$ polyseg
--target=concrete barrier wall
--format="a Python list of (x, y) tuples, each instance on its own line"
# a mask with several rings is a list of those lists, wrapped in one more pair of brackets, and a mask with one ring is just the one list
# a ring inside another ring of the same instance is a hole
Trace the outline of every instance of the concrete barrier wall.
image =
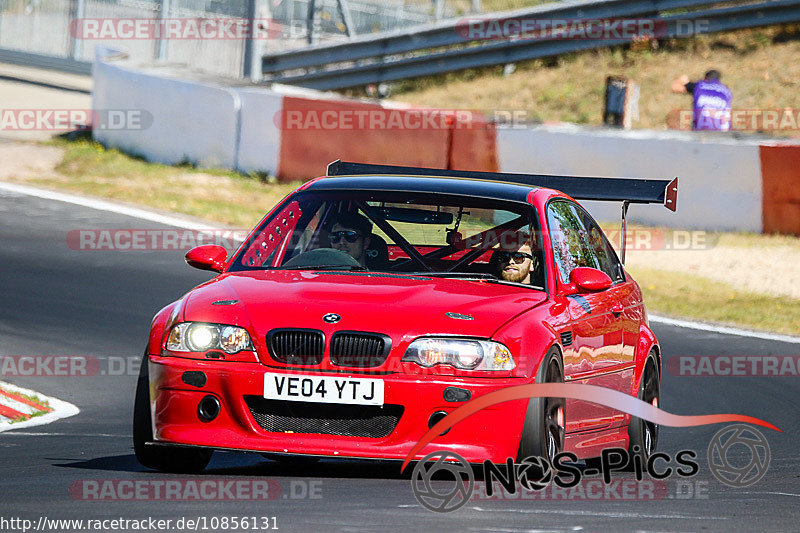
[[(202, 166), (226, 167), (246, 172), (267, 172), (284, 181), (321, 176), (329, 162), (338, 159), (375, 163), (470, 170), (661, 179), (679, 178), (678, 212), (673, 213), (660, 206), (632, 205), (628, 215), (635, 222), (679, 228), (800, 233), (800, 142), (770, 142), (754, 138), (736, 139), (722, 133), (625, 131), (564, 125), (527, 128), (496, 129), (478, 114), (448, 110), (422, 109), (394, 102), (366, 102), (315, 91), (277, 85), (272, 87), (229, 87), (186, 70), (164, 67), (137, 67), (126, 61), (101, 58), (95, 62), (93, 102), (95, 110), (143, 110), (153, 117), (147, 129), (95, 129), (94, 136), (100, 142), (155, 161), (169, 164), (189, 162)], [(601, 222), (619, 219), (619, 203), (586, 202), (587, 207)], [(367, 127), (355, 126), (357, 113), (369, 113)], [(420, 116), (434, 116), (438, 119), (418, 128)], [(291, 113), (293, 124), (285, 123)]]
[[(616, 130), (592, 130), (584, 128), (554, 126), (529, 129), (506, 129), (498, 131), (498, 149), (501, 171), (550, 174), (665, 179), (679, 178), (678, 211), (674, 213), (660, 206), (632, 205), (629, 211), (630, 220), (641, 223), (677, 227), (761, 232), (762, 226), (761, 172), (758, 141), (742, 141), (692, 133), (623, 132)], [(601, 202), (586, 202), (587, 209), (599, 220), (617, 220), (620, 216), (620, 204)]]
[(271, 175), (276, 175), (279, 167), (281, 140), (281, 130), (275, 126), (274, 118), (280, 114), (283, 103), (283, 95), (259, 88), (240, 88), (235, 91), (240, 103), (240, 121), (237, 146), (237, 160), (236, 169), (243, 172), (265, 172)]
[(93, 110), (127, 110), (140, 111), (146, 116), (152, 117), (152, 122), (147, 128), (93, 129), (94, 139), (108, 146), (115, 147), (155, 162), (174, 164), (188, 162), (204, 167), (236, 168), (236, 140), (238, 132), (238, 99), (234, 91), (226, 87), (189, 79), (182, 79), (167, 68), (137, 69), (130, 68), (125, 61), (101, 61), (94, 64)]
[(445, 127), (417, 128), (408, 127), (422, 122), (421, 112), (408, 109), (388, 109), (378, 104), (327, 98), (312, 99), (304, 97), (284, 96), (282, 114), (278, 122), (281, 132), (281, 150), (278, 177), (282, 179), (304, 179), (322, 174), (328, 163), (337, 159), (384, 164), (446, 168), (448, 163), (448, 145), (449, 133)]
[(770, 143), (760, 146), (763, 186), (763, 231), (771, 233), (784, 233), (800, 235), (800, 144)]

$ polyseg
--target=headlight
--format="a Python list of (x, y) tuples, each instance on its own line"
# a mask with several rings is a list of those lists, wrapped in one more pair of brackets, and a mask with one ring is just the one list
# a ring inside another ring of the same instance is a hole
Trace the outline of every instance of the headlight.
[(424, 367), (431, 367), (438, 364), (450, 365), (463, 370), (476, 370), (505, 371), (512, 370), (515, 366), (513, 358), (507, 347), (502, 344), (492, 341), (465, 339), (431, 338), (419, 338), (412, 342), (403, 357), (403, 361), (414, 362)]
[(170, 332), (166, 346), (168, 350), (182, 352), (201, 352), (214, 349), (218, 349), (230, 354), (245, 350), (254, 350), (253, 346), (248, 333), (244, 328), (228, 325), (192, 322), (176, 324)]

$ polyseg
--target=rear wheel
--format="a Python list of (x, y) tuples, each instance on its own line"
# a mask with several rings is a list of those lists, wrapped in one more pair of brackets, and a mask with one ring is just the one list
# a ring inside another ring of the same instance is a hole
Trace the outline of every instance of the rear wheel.
[(144, 466), (156, 470), (179, 473), (193, 473), (202, 471), (210, 461), (213, 450), (184, 448), (172, 448), (156, 446), (146, 446), (145, 443), (153, 440), (150, 405), (148, 362), (148, 357), (146, 353), (142, 361), (137, 384), (135, 396), (133, 424), (133, 437), (134, 449), (137, 460)]
[[(530, 398), (516, 459), (519, 463), (528, 456), (537, 456), (547, 459), (552, 465), (556, 455), (564, 451), (565, 427), (565, 398)], [(536, 383), (564, 383), (563, 368), (558, 350), (554, 346), (548, 353), (544, 359), (536, 379)]]
[[(659, 428), (657, 424), (633, 416), (628, 429), (629, 439), (629, 455), (632, 461), (635, 455), (639, 456), (645, 465), (650, 457), (656, 450)], [(660, 378), (654, 352), (651, 352), (645, 365), (637, 397), (642, 400), (656, 407), (660, 407)]]

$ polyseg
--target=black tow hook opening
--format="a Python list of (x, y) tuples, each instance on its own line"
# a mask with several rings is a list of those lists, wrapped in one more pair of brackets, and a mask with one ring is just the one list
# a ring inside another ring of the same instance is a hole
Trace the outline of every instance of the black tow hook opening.
[(209, 422), (215, 419), (221, 413), (221, 405), (219, 401), (215, 396), (207, 395), (199, 403), (197, 411), (199, 418), (205, 422)]
[[(445, 411), (437, 411), (430, 416), (428, 423), (429, 429), (430, 429), (437, 423), (449, 414)], [(439, 435), (441, 436), (446, 434), (451, 430), (449, 428)]]

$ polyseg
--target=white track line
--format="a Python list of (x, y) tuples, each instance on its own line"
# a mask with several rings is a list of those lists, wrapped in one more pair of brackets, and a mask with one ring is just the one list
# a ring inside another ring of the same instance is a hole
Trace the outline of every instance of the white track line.
[(126, 435), (122, 434), (87, 433), (75, 433), (53, 432), (31, 432), (15, 431), (6, 436), (34, 436), (38, 437), (45, 436), (59, 436), (82, 437), (102, 437), (125, 438), (129, 438), (130, 434)]
[(650, 321), (678, 327), (686, 328), (728, 335), (734, 335), (788, 343), (800, 344), (800, 337), (740, 329), (735, 327), (721, 326), (717, 325), (670, 318), (654, 315), (649, 315)]
[(0, 182), (0, 190), (51, 200), (59, 201), (99, 210), (110, 212), (175, 227), (192, 230), (207, 230), (213, 227), (210, 223), (206, 224), (194, 222), (176, 217), (161, 214), (150, 211), (103, 200), (84, 197), (5, 182)]
[[(133, 207), (123, 205), (108, 201), (89, 198), (4, 182), (0, 182), (0, 190), (52, 200), (65, 202), (94, 209), (106, 211), (185, 229), (196, 230), (210, 229), (210, 226)], [(753, 331), (736, 328), (669, 318), (656, 315), (650, 315), (650, 320), (672, 326), (725, 334), (741, 336), (788, 343), (800, 344), (800, 337)]]
[(55, 398), (44, 395), (38, 392), (23, 388), (17, 386), (9, 383), (0, 381), (0, 386), (7, 390), (18, 393), (38, 396), (39, 398), (48, 402), (53, 411), (30, 419), (26, 421), (13, 423), (0, 423), (0, 432), (26, 428), (48, 424), (57, 420), (78, 414), (81, 411), (75, 405)]

